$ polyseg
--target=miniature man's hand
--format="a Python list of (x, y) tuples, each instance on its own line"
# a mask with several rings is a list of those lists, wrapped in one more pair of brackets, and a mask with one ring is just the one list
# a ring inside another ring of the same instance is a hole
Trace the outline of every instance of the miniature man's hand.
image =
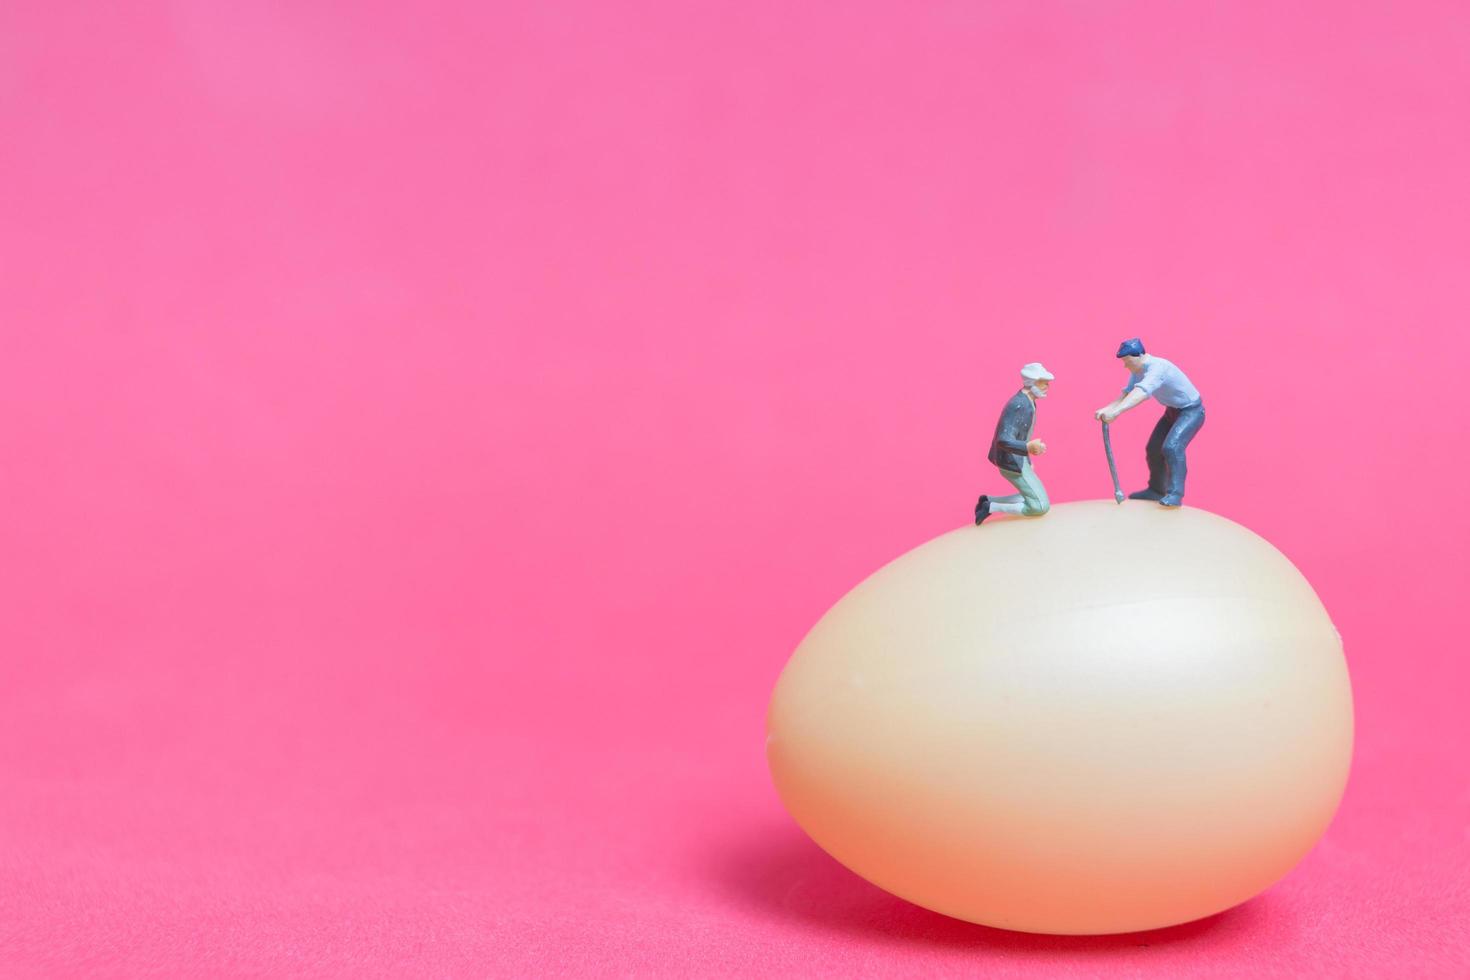
[(1095, 417), (1106, 423), (1110, 423), (1117, 418), (1117, 412), (1106, 409), (1100, 409), (1095, 413)]
[(1044, 454), (1047, 448), (1044, 442), (1038, 439), (1032, 439), (1027, 444), (1027, 450), (1030, 455), (1037, 456)]

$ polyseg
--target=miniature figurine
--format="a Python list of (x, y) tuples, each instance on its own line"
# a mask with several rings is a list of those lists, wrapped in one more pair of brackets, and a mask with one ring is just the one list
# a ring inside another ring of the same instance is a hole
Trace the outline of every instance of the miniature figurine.
[(993, 513), (1020, 514), (1026, 516), (1042, 516), (1050, 509), (1049, 500), (1044, 487), (1032, 468), (1029, 457), (1046, 453), (1046, 443), (1031, 437), (1036, 411), (1036, 400), (1045, 397), (1053, 377), (1038, 361), (1024, 365), (1021, 370), (1022, 388), (1006, 403), (996, 426), (988, 458), (1018, 493), (995, 498), (981, 494), (975, 509), (975, 524), (979, 525)]
[(1180, 369), (1170, 361), (1147, 354), (1141, 340), (1134, 338), (1122, 342), (1116, 355), (1132, 375), (1119, 398), (1093, 413), (1106, 425), (1152, 396), (1166, 407), (1145, 448), (1150, 477), (1148, 487), (1128, 495), (1129, 499), (1158, 501), (1164, 507), (1177, 507), (1182, 504), (1187, 469), (1185, 449), (1205, 422), (1205, 414), (1199, 392)]

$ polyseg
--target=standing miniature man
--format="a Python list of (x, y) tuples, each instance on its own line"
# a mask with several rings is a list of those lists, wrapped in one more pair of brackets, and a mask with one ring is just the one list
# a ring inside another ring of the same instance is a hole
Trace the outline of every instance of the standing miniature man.
[(1054, 377), (1039, 362), (1031, 362), (1021, 368), (1022, 388), (1006, 403), (996, 427), (988, 457), (989, 461), (999, 468), (1001, 475), (1015, 487), (1017, 494), (994, 498), (981, 495), (975, 509), (975, 522), (977, 526), (993, 513), (1021, 514), (1027, 516), (1041, 516), (1049, 511), (1049, 500), (1044, 487), (1031, 466), (1028, 456), (1039, 456), (1047, 451), (1042, 440), (1030, 438), (1036, 412), (1036, 400), (1047, 396), (1047, 390)]
[(1147, 354), (1140, 339), (1134, 338), (1121, 343), (1117, 355), (1132, 376), (1119, 398), (1095, 412), (1094, 416), (1107, 424), (1152, 396), (1166, 407), (1145, 448), (1150, 476), (1148, 488), (1130, 494), (1129, 499), (1156, 500), (1164, 507), (1179, 507), (1183, 501), (1187, 468), (1185, 450), (1206, 419), (1199, 392), (1180, 369), (1168, 360)]

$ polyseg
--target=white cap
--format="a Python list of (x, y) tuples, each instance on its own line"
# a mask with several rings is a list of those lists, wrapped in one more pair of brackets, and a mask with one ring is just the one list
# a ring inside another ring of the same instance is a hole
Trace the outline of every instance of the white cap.
[(1032, 362), (1023, 366), (1020, 372), (1022, 378), (1028, 381), (1045, 380), (1049, 381), (1054, 380), (1054, 376), (1044, 368), (1042, 364), (1038, 362)]

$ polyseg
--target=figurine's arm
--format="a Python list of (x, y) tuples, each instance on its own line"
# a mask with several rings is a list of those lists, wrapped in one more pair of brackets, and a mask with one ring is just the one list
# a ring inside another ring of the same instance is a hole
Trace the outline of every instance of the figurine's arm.
[(1146, 400), (1150, 395), (1141, 387), (1134, 387), (1123, 397), (1096, 411), (1094, 417), (1106, 422), (1111, 422), (1123, 413), (1131, 409)]
[(1019, 455), (1028, 455), (1028, 448), (1026, 443), (1007, 438), (1002, 438), (997, 440), (997, 444), (999, 448), (1008, 453)]
[(1019, 410), (1012, 410), (1008, 408), (1004, 414), (1000, 428), (1003, 434), (998, 437), (996, 441), (999, 448), (1006, 452), (1022, 456), (1030, 454), (1029, 446), (1025, 439), (1025, 432), (1026, 424)]
[(1118, 402), (1116, 410), (1111, 414), (1115, 417), (1137, 406), (1149, 398), (1149, 393), (1141, 387), (1136, 387)]
[(1149, 363), (1139, 372), (1130, 376), (1129, 383), (1122, 389), (1119, 397), (1108, 404), (1094, 412), (1094, 418), (1109, 422), (1113, 421), (1119, 415), (1134, 407), (1149, 396), (1158, 385), (1158, 379), (1155, 365)]

